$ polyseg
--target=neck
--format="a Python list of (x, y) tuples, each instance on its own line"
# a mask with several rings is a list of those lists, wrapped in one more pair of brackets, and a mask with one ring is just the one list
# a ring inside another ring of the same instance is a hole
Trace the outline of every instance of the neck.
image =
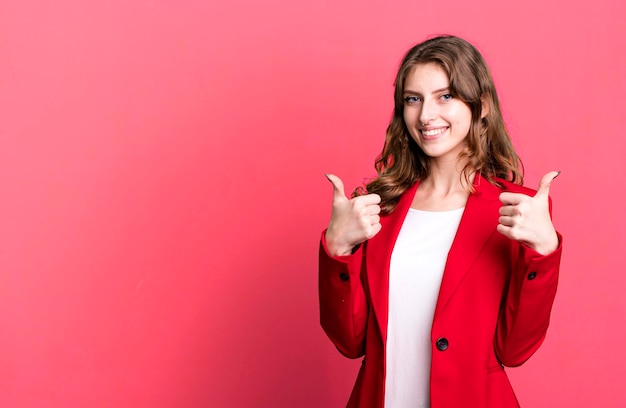
[(445, 197), (452, 194), (456, 194), (461, 191), (469, 191), (475, 176), (475, 172), (471, 172), (468, 181), (462, 173), (462, 171), (466, 163), (457, 161), (453, 163), (444, 163), (433, 160), (430, 167), (430, 173), (426, 179), (422, 180), (420, 185), (428, 189), (434, 194), (441, 197)]
[(464, 163), (455, 163), (452, 165), (441, 165), (441, 162), (432, 161), (430, 168), (430, 175), (425, 179), (420, 181), (419, 187), (413, 199), (411, 207), (415, 209), (429, 211), (444, 211), (456, 209), (464, 207), (469, 197), (471, 184), (475, 176), (475, 171), (470, 174), (469, 180), (466, 180), (462, 173)]

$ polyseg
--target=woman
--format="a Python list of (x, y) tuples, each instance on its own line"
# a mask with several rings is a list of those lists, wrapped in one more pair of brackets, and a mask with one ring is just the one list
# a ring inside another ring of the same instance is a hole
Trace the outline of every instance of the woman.
[(456, 36), (440, 36), (416, 45), (404, 57), (395, 80), (395, 107), (382, 152), (376, 163), (378, 176), (350, 199), (345, 196), (342, 181), (334, 175), (326, 175), (335, 188), (331, 221), (321, 240), (319, 281), (321, 325), (341, 353), (350, 358), (364, 358), (348, 407), (519, 407), (504, 370), (504, 366), (519, 366), (539, 348), (546, 333), (557, 284), (561, 250), (561, 236), (554, 229), (550, 215), (549, 184), (559, 174), (552, 171), (543, 177), (537, 191), (522, 187), (522, 167), (505, 128), (493, 80), (484, 59), (472, 45)]

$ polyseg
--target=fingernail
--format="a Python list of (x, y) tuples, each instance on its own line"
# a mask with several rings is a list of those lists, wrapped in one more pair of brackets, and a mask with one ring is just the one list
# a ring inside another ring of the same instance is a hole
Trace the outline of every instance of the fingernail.
[(328, 173), (325, 173), (325, 177), (330, 181), (331, 181), (329, 177)]
[(554, 175), (553, 180), (557, 178), (561, 173), (561, 170), (559, 170), (555, 176)]

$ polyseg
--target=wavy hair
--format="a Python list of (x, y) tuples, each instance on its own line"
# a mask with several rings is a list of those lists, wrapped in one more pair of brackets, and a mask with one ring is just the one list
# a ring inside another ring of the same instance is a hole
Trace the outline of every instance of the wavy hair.
[[(459, 154), (459, 159), (466, 159), (467, 163), (461, 173), (472, 193), (473, 187), (469, 177), (475, 172), (480, 172), (490, 183), (502, 187), (495, 178), (507, 180), (517, 184), (523, 184), (523, 167), (520, 159), (514, 149), (502, 116), (500, 104), (492, 77), (484, 59), (477, 49), (467, 41), (455, 36), (439, 36), (425, 41), (411, 48), (404, 57), (400, 66), (395, 80), (394, 105), (393, 114), (387, 129), (383, 150), (374, 163), (378, 175), (364, 187), (357, 188), (354, 192), (353, 196), (369, 193), (380, 194), (382, 211), (389, 213), (394, 210), (401, 195), (413, 184), (428, 177), (430, 173), (430, 159), (420, 148), (409, 133), (404, 118), (404, 105), (403, 94), (406, 77), (417, 64), (436, 63), (446, 72), (450, 83), (450, 92), (456, 98), (464, 102), (471, 110), (471, 125), (466, 140), (467, 147)], [(488, 111), (484, 118), (480, 118), (484, 102)]]

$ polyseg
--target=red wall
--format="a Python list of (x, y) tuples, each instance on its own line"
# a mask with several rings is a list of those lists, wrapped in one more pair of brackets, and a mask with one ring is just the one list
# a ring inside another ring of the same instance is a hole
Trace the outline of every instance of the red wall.
[(318, 327), (316, 274), (318, 237), (330, 214), (331, 188), (323, 173), (338, 173), (350, 188), (373, 174), (372, 160), (380, 150), (391, 109), (393, 76), (403, 52), (417, 41), (441, 32), (465, 36), (482, 50), (492, 68), (510, 128), (527, 168), (527, 183), (533, 187), (547, 170), (563, 170), (552, 189), (556, 225), (566, 238), (561, 283), (549, 335), (542, 349), (524, 367), (508, 370), (524, 407), (626, 407), (626, 333), (624, 184), (623, 177), (626, 50), (625, 5), (619, 1), (569, 2), (566, 8), (543, 1), (330, 1), (326, 2), (113, 0), (100, 2), (3, 0), (0, 4), (0, 407), (339, 407), (346, 403), (359, 363), (342, 358)]

